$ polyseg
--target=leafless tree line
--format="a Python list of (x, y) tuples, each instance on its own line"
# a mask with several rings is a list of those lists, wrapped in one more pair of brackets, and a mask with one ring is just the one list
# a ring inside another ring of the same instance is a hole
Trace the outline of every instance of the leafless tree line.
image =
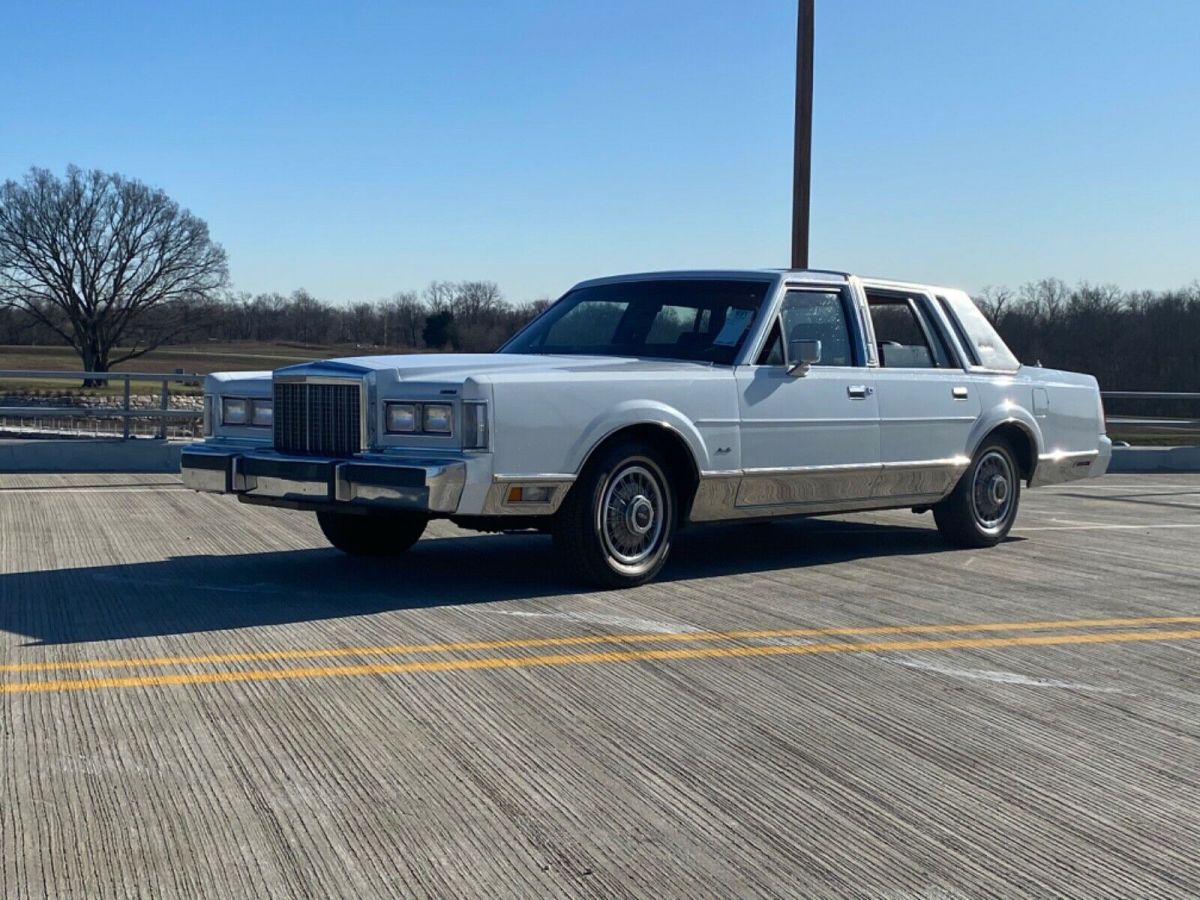
[[(402, 291), (385, 298), (340, 305), (326, 302), (301, 289), (288, 295), (229, 293), (225, 251), (210, 238), (206, 224), (158, 189), (118, 174), (69, 167), (63, 179), (39, 167), (0, 185), (0, 344), (70, 344), (87, 370), (99, 372), (165, 344), (210, 341), (288, 342), (308, 346), (349, 345), (363, 349), (491, 351), (548, 304), (545, 299), (516, 305), (506, 302), (497, 284), (490, 281), (433, 281), (422, 292)], [(990, 288), (980, 293), (980, 305), (1023, 362), (1093, 373), (1108, 390), (1200, 391), (1200, 282), (1174, 291), (1122, 291), (1116, 287), (1045, 279), (1016, 289)]]
[[(401, 291), (377, 300), (335, 304), (318, 298), (303, 288), (286, 295), (279, 293), (226, 293), (198, 299), (170, 311), (174, 327), (169, 343), (183, 343), (248, 341), (286, 343), (316, 347), (333, 345), (398, 350), (459, 350), (468, 352), (493, 350), (548, 304), (546, 299), (513, 305), (505, 300), (497, 284), (490, 281), (434, 281), (422, 291)], [(63, 341), (56, 333), (17, 310), (0, 308), (0, 344), (55, 344)], [(142, 324), (147, 331), (158, 331), (155, 317), (167, 313), (154, 309), (144, 312)]]
[(1043, 279), (1015, 290), (988, 287), (975, 299), (1020, 360), (1026, 363), (1095, 374), (1102, 389), (1177, 392), (1200, 392), (1200, 281), (1173, 291), (1123, 291), (1113, 286), (1082, 283), (1072, 287), (1058, 279)]
[(0, 183), (0, 344), (68, 344), (76, 350), (86, 371), (100, 372), (166, 344), (245, 340), (291, 342), (309, 346), (349, 344), (365, 348), (486, 350), (495, 348), (546, 304), (539, 301), (518, 306), (507, 303), (494, 281), (433, 281), (420, 293), (409, 291), (368, 302), (334, 305), (299, 289), (289, 295), (229, 293), (226, 253), (209, 235), (207, 225), (160, 190), (119, 174), (70, 167), (62, 178), (45, 169), (33, 168), (21, 179)]
[[(1047, 279), (1015, 288), (985, 288), (975, 299), (1022, 362), (1095, 374), (1103, 388), (1111, 390), (1200, 391), (1200, 283), (1168, 291), (1128, 291), (1083, 283), (1072, 287), (1057, 279)], [(546, 299), (518, 304), (507, 303), (496, 283), (489, 281), (433, 281), (422, 291), (402, 291), (371, 301), (334, 304), (301, 289), (289, 293), (226, 293), (177, 305), (169, 311), (173, 325), (172, 343), (252, 341), (318, 346), (333, 345), (406, 351), (431, 350), (491, 351), (549, 304)], [(15, 309), (0, 309), (0, 344), (62, 343), (53, 330)], [(145, 330), (158, 331), (152, 318), (167, 312), (153, 308), (146, 312)]]

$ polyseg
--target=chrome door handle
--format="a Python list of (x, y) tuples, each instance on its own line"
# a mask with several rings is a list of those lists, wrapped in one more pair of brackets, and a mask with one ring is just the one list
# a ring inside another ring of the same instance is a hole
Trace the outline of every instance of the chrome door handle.
[(964, 386), (955, 386), (952, 390), (953, 398), (960, 400), (964, 400), (968, 398), (968, 388)]
[(852, 399), (865, 399), (871, 391), (866, 385), (848, 385), (847, 390), (848, 396)]

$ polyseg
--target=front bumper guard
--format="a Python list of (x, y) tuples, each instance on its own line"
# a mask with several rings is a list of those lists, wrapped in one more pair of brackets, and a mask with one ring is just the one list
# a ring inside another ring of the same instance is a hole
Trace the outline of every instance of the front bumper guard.
[(283, 506), (322, 508), (333, 506), (390, 508), (446, 515), (456, 511), (466, 480), (466, 462), (459, 460), (401, 458), (395, 461), (287, 456), (268, 452), (219, 449), (199, 445), (186, 448), (181, 455), (181, 469), (184, 485), (198, 491), (236, 495), (242, 500)]

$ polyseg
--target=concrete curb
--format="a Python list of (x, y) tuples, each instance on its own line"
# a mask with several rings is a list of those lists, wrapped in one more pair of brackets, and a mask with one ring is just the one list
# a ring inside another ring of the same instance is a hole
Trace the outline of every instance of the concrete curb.
[(1198, 472), (1200, 472), (1200, 446), (1183, 446), (1179, 447), (1115, 447), (1108, 471), (1114, 473)]
[(186, 442), (173, 442), (154, 439), (77, 439), (71, 440), (14, 439), (0, 441), (0, 473), (179, 473), (181, 451)]

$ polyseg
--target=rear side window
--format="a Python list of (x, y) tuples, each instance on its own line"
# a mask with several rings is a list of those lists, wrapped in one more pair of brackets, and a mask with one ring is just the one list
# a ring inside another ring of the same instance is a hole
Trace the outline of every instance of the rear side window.
[(880, 366), (887, 368), (941, 368), (954, 367), (951, 354), (940, 332), (924, 310), (921, 298), (900, 294), (868, 292), (868, 305), (873, 325)]
[(949, 307), (950, 318), (961, 334), (965, 333), (968, 353), (978, 361), (973, 364), (988, 369), (1011, 372), (1019, 369), (1020, 363), (987, 319), (966, 294), (960, 291), (951, 291), (946, 294), (946, 301)]
[(939, 295), (938, 300), (947, 318), (954, 330), (956, 336), (966, 355), (971, 366), (981, 366), (977, 350), (955, 315), (947, 299)]

